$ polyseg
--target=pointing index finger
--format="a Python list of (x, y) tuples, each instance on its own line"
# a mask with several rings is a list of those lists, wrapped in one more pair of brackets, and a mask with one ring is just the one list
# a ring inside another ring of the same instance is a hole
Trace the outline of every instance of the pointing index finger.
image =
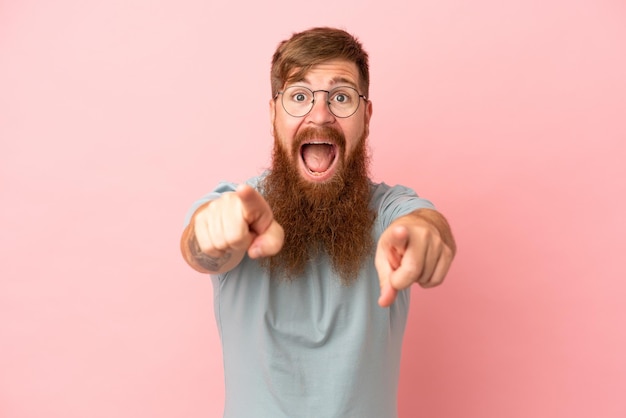
[(247, 185), (242, 184), (237, 187), (236, 192), (242, 203), (242, 210), (243, 216), (252, 231), (258, 234), (262, 234), (268, 229), (272, 222), (273, 218), (272, 212), (268, 204), (259, 192)]

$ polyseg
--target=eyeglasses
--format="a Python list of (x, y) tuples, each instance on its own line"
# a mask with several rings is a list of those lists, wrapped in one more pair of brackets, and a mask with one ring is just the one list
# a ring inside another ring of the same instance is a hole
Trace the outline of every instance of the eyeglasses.
[(330, 112), (337, 117), (342, 118), (347, 118), (353, 115), (358, 109), (361, 98), (367, 101), (367, 98), (363, 95), (359, 94), (357, 90), (348, 86), (342, 86), (334, 88), (330, 91), (326, 90), (317, 90), (313, 91), (306, 87), (302, 86), (290, 86), (283, 91), (276, 93), (275, 99), (282, 94), (281, 102), (284, 109), (288, 114), (294, 117), (303, 117), (311, 111), (315, 102), (315, 93), (322, 92), (327, 93), (327, 103)]

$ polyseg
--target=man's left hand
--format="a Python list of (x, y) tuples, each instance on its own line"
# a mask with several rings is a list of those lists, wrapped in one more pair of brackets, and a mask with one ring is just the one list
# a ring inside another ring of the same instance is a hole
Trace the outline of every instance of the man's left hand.
[(375, 263), (379, 277), (381, 289), (381, 294), (378, 302), (381, 307), (388, 307), (394, 302), (398, 291), (417, 283), (424, 288), (434, 287), (442, 283), (450, 267), (456, 251), (456, 247), (448, 224), (444, 217), (436, 211), (427, 209), (422, 209), (397, 219), (385, 230), (378, 241), (375, 259)]

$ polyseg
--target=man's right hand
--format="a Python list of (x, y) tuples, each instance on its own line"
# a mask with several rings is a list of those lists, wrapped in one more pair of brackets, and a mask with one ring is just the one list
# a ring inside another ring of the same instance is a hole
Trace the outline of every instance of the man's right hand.
[(233, 192), (229, 192), (199, 208), (195, 213), (181, 240), (181, 250), (188, 263), (198, 271), (210, 273), (220, 273), (230, 270), (240, 262), (247, 251), (250, 258), (258, 258), (277, 254), (282, 247), (284, 240), (284, 229), (274, 220), (271, 208), (259, 192), (247, 185), (241, 185)]

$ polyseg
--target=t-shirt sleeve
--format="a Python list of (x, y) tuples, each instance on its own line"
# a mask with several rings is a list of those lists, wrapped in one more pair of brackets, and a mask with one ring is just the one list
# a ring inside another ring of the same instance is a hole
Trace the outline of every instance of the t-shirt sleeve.
[(426, 199), (419, 197), (415, 191), (408, 187), (400, 185), (391, 186), (381, 183), (375, 187), (373, 200), (376, 212), (378, 214), (377, 219), (381, 230), (385, 230), (395, 219), (408, 214), (416, 210), (425, 208), (430, 209), (435, 209), (433, 203)]

